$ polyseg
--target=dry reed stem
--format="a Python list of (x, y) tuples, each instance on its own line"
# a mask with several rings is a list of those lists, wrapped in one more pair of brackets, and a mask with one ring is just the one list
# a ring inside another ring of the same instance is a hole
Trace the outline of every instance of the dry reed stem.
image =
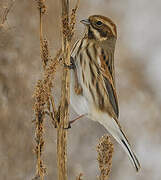
[(47, 12), (47, 8), (45, 4), (45, 1), (47, 0), (34, 0), (37, 2), (37, 6), (39, 11), (40, 19), (40, 28), (39, 26), (40, 33), (39, 31), (40, 35), (40, 52), (43, 65), (44, 70), (47, 64), (48, 60), (49, 57), (48, 56), (49, 51), (48, 50), (48, 43), (47, 39), (43, 38), (43, 23), (42, 25), (43, 19), (42, 21), (43, 16), (41, 15), (43, 15)]
[[(58, 179), (61, 180), (67, 180), (67, 130), (66, 130), (63, 128), (68, 126), (68, 114), (69, 110), (68, 106), (69, 102), (69, 82), (70, 80), (69, 71), (68, 69), (64, 67), (63, 69), (62, 86), (61, 92), (60, 109), (60, 121), (58, 125), (57, 132), (57, 157), (58, 175)], [(70, 48), (69, 43), (67, 39), (69, 32), (70, 34), (69, 23), (69, 16), (68, 18), (69, 10), (69, 4), (68, 0), (63, 0), (61, 1), (62, 5), (62, 45), (63, 59), (63, 63), (70, 64)]]
[[(63, 69), (62, 86), (61, 92), (60, 111), (60, 122), (57, 129), (57, 157), (58, 175), (58, 179), (61, 180), (67, 180), (67, 130), (64, 129), (69, 127), (69, 111), (70, 91), (70, 74), (69, 69), (64, 67)], [(72, 20), (71, 18), (71, 23), (70, 25), (69, 16), (69, 1), (67, 0), (62, 0), (62, 44), (63, 60), (63, 64), (70, 65), (70, 47), (72, 36), (74, 36), (70, 34), (74, 33), (75, 17), (76, 9), (72, 16), (73, 18)]]
[[(67, 133), (64, 127), (68, 127), (68, 117), (69, 109), (68, 111), (69, 99), (69, 83), (70, 79), (69, 75), (70, 73), (68, 69), (66, 68), (63, 69), (62, 87), (61, 94), (61, 98), (60, 105), (57, 111), (55, 107), (54, 99), (51, 92), (53, 87), (53, 81), (57, 66), (60, 62), (58, 61), (62, 53), (63, 64), (65, 63), (70, 66), (70, 52), (71, 32), (71, 28), (74, 35), (75, 16), (76, 10), (72, 13), (71, 22), (74, 21), (70, 27), (69, 20), (69, 6), (68, 1), (62, 0), (62, 50), (59, 50), (56, 56), (53, 61), (49, 54), (48, 42), (47, 39), (43, 38), (43, 24), (42, 15), (47, 11), (45, 3), (45, 0), (36, 0), (38, 7), (40, 15), (40, 53), (44, 71), (43, 78), (37, 82), (34, 94), (34, 101), (35, 99), (34, 107), (36, 127), (35, 135), (36, 145), (35, 149), (37, 160), (37, 170), (36, 175), (34, 179), (39, 179), (43, 180), (46, 170), (44, 167), (42, 159), (42, 153), (44, 145), (44, 129), (43, 124), (45, 115), (49, 115), (52, 120), (53, 124), (57, 127), (57, 143), (58, 165), (58, 176), (60, 180), (67, 180), (66, 153), (66, 141)], [(78, 9), (78, 3), (75, 8)]]
[[(42, 27), (43, 26), (42, 19), (42, 15), (46, 12), (46, 8), (45, 3), (44, 5), (45, 0), (44, 0), (35, 1), (38, 3), (38, 7), (40, 14), (40, 52), (44, 71), (43, 78), (37, 82), (37, 84), (35, 88), (34, 97), (34, 108), (36, 124), (35, 136), (36, 144), (35, 151), (37, 159), (37, 168), (36, 175), (34, 179), (39, 179), (43, 180), (46, 172), (46, 169), (43, 164), (42, 157), (42, 153), (44, 145), (44, 129), (43, 124), (46, 113), (50, 116), (53, 121), (54, 124), (56, 124), (56, 120), (54, 118), (55, 113), (56, 115), (56, 111), (53, 98), (51, 92), (53, 85), (53, 81), (56, 70), (57, 65), (59, 64), (59, 60), (58, 60), (61, 53), (61, 50), (58, 51), (54, 59), (51, 58), (49, 54), (49, 47), (47, 39), (43, 38), (43, 34)], [(50, 109), (51, 105), (54, 109)]]
[[(44, 137), (43, 132), (44, 134), (44, 129), (43, 125), (45, 114), (45, 105), (48, 98), (48, 96), (45, 85), (44, 86), (43, 80), (39, 80), (37, 83), (34, 94), (34, 109), (36, 120), (36, 126), (35, 137), (36, 143), (35, 152), (37, 159), (37, 166), (36, 175), (34, 179), (39, 179), (43, 180), (46, 172), (46, 168), (44, 167), (42, 157), (41, 158), (44, 145)], [(36, 2), (37, 2), (40, 15), (40, 50), (41, 58), (43, 53), (45, 54), (44, 57), (47, 53), (48, 54), (47, 48), (49, 47), (45, 45), (44, 49), (45, 49), (43, 52), (42, 48), (43, 44), (42, 43), (43, 36), (42, 31), (42, 10), (46, 7), (44, 3), (45, 1), (40, 0), (36, 0)], [(43, 57), (42, 60), (43, 62)], [(46, 53), (45, 51), (46, 49)], [(44, 67), (44, 64), (43, 65)]]
[(114, 150), (113, 149), (113, 145), (110, 139), (107, 135), (104, 135), (100, 140), (99, 144), (97, 146), (98, 157), (97, 158), (99, 165), (100, 173), (99, 180), (107, 180), (109, 178), (109, 174), (112, 166), (112, 155)]

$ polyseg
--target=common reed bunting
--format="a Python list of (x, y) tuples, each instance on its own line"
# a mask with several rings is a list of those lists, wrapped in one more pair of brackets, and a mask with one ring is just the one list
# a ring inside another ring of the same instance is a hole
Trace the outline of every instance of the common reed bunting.
[(116, 92), (115, 81), (114, 59), (114, 55), (115, 45), (117, 37), (116, 25), (108, 18), (100, 15), (92, 15), (88, 19), (80, 21), (86, 26), (86, 32), (83, 38), (75, 43), (71, 55), (71, 63), (73, 70), (71, 70), (71, 104), (75, 111), (81, 116), (86, 115), (89, 119), (100, 122), (116, 140), (123, 148), (128, 155), (137, 172), (139, 170), (140, 166), (139, 162), (136, 156), (132, 150), (128, 141), (118, 121), (119, 113), (118, 101)]

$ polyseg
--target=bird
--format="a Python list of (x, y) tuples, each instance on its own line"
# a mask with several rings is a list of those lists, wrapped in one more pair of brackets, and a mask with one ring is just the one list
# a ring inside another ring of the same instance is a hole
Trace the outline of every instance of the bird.
[(119, 111), (118, 100), (116, 90), (115, 79), (114, 56), (115, 46), (117, 37), (117, 33), (116, 26), (110, 18), (100, 15), (93, 15), (88, 17), (88, 19), (80, 20), (85, 26), (85, 32), (82, 38), (75, 43), (72, 49), (71, 54), (71, 69), (70, 96), (70, 101), (71, 105), (76, 113), (81, 116), (85, 116), (92, 120), (96, 121), (103, 125), (106, 129), (122, 147), (127, 154), (137, 172), (140, 168), (140, 164), (134, 152), (132, 151), (131, 146), (124, 133), (118, 120), (119, 118)]

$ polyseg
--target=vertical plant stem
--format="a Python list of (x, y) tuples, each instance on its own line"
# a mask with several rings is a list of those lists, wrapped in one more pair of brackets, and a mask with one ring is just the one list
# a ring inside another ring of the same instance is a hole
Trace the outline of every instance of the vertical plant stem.
[[(64, 67), (63, 69), (62, 86), (61, 93), (60, 112), (60, 121), (57, 130), (57, 152), (58, 178), (60, 180), (67, 180), (67, 130), (63, 129), (68, 127), (68, 117), (69, 111), (68, 104), (69, 106), (70, 86), (70, 73), (68, 69)], [(63, 58), (63, 62), (68, 65), (70, 64), (70, 43), (68, 38), (69, 32), (70, 34), (69, 25), (69, 1), (67, 0), (62, 0), (62, 44)]]
[[(41, 146), (40, 143), (38, 147), (38, 151), (37, 166), (38, 166), (37, 170), (38, 170), (37, 174), (40, 175), (40, 179), (43, 180), (44, 179), (44, 175), (41, 171)], [(42, 39), (42, 35), (43, 37), (42, 32), (42, 10), (41, 7), (39, 12), (40, 14), (40, 18), (39, 16), (40, 20), (40, 35), (39, 33), (40, 37), (40, 53), (41, 53)], [(43, 124), (43, 121), (42, 122)]]
[(42, 35), (43, 37), (42, 32), (42, 14), (41, 7), (39, 12), (40, 18), (39, 16), (40, 20), (40, 28), (39, 26), (40, 32), (39, 31), (40, 36), (40, 42), (41, 44), (43, 39)]

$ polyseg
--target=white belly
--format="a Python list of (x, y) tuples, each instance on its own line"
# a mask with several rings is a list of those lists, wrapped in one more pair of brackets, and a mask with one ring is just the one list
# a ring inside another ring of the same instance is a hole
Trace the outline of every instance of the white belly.
[(75, 84), (75, 79), (73, 70), (71, 70), (71, 74), (70, 89), (70, 101), (71, 105), (75, 112), (79, 115), (88, 114), (89, 112), (89, 108), (87, 99), (83, 96), (81, 95), (77, 95), (75, 92), (74, 86)]

